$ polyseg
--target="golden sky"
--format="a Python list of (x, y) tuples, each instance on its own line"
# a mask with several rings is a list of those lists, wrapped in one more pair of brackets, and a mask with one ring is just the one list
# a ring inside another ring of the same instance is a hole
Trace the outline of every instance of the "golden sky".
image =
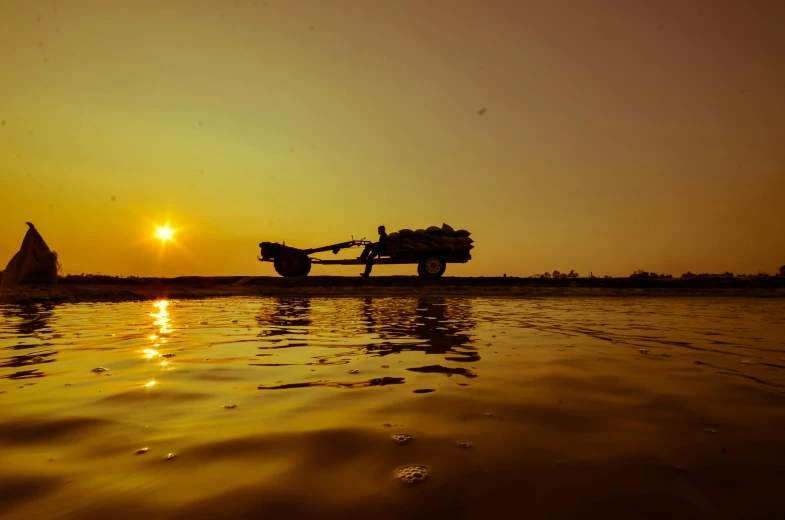
[[(64, 272), (130, 275), (274, 275), (271, 265), (257, 263), (258, 243), (267, 239), (305, 248), (374, 235), (379, 223), (391, 230), (449, 224), (472, 231), (477, 246), (470, 263), (447, 268), (452, 275), (528, 275), (554, 269), (623, 276), (639, 268), (678, 275), (685, 271), (774, 272), (785, 260), (785, 3), (776, 1), (408, 1), (74, 1), (0, 0), (0, 263), (4, 265), (19, 247), (30, 220), (60, 257)], [(167, 220), (178, 230), (177, 241), (161, 251), (152, 233)], [(356, 275), (359, 267), (316, 267), (311, 274)], [(376, 268), (375, 274), (414, 273), (414, 266)]]

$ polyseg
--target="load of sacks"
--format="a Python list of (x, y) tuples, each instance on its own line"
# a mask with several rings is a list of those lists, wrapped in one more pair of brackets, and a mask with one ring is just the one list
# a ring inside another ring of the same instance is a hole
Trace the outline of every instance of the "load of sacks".
[(389, 253), (412, 251), (463, 252), (467, 253), (474, 248), (473, 241), (470, 237), (471, 233), (466, 230), (455, 230), (446, 223), (440, 227), (436, 226), (416, 230), (404, 229), (388, 234), (388, 249)]

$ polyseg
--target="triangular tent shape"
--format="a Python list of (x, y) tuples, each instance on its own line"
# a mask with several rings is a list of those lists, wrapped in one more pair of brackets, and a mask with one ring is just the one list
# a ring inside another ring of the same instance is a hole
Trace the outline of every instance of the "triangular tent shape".
[(58, 261), (56, 253), (50, 250), (46, 243), (33, 224), (28, 222), (29, 228), (24, 238), (20, 249), (9, 262), (4, 272), (0, 284), (3, 288), (23, 284), (52, 284), (57, 282)]

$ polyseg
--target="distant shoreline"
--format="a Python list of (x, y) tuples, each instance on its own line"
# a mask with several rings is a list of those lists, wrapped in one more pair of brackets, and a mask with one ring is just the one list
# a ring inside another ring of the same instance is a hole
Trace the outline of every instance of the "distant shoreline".
[(676, 279), (584, 278), (572, 279), (543, 279), (504, 277), (447, 277), (429, 281), (415, 276), (382, 276), (365, 279), (355, 277), (318, 276), (301, 278), (251, 277), (229, 277), (128, 278), (94, 277), (94, 281), (80, 279), (78, 284), (65, 281), (54, 285), (22, 286), (0, 290), (0, 303), (30, 303), (41, 302), (64, 303), (133, 301), (162, 299), (191, 299), (242, 296), (262, 297), (266, 296), (339, 297), (353, 296), (368, 297), (454, 297), (458, 296), (477, 297), (547, 298), (554, 297), (730, 297), (785, 298), (785, 277), (766, 277), (744, 278), (715, 277)]

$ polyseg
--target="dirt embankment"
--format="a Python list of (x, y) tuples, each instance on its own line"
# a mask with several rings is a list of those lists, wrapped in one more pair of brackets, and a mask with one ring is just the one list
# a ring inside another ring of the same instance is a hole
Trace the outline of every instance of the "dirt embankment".
[(368, 279), (349, 277), (312, 277), (302, 278), (246, 277), (230, 277), (128, 278), (93, 277), (65, 280), (55, 285), (32, 285), (9, 288), (0, 292), (0, 301), (7, 303), (42, 302), (87, 302), (148, 300), (164, 298), (183, 299), (236, 296), (281, 296), (285, 295), (318, 296), (482, 296), (505, 297), (623, 297), (627, 296), (662, 297), (785, 297), (785, 277), (733, 278), (703, 278), (650, 280), (629, 278), (553, 280), (505, 277), (448, 277), (432, 280), (406, 276), (373, 277)]

